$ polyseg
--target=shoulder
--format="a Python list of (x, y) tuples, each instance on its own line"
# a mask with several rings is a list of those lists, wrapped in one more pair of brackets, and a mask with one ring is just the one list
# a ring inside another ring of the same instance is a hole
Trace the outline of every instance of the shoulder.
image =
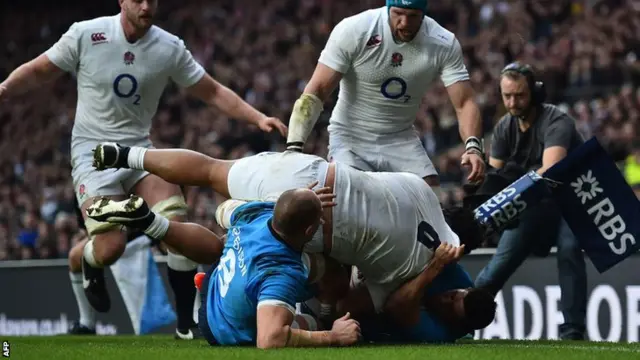
[(234, 211), (232, 219), (232, 223), (242, 222), (243, 223), (248, 223), (265, 216), (271, 216), (275, 205), (275, 203), (269, 202), (250, 202), (240, 206)]
[(117, 23), (118, 15), (114, 16), (106, 16), (85, 20), (74, 23), (74, 24), (71, 26), (80, 31), (89, 30), (98, 28), (102, 28), (106, 30), (110, 28), (114, 28), (116, 23)]
[(381, 11), (381, 8), (373, 9), (367, 10), (345, 18), (339, 22), (340, 26), (361, 32), (368, 30), (372, 26), (369, 26), (373, 23), (377, 23), (382, 17), (383, 13)]
[(455, 35), (453, 33), (442, 26), (432, 18), (425, 16), (424, 21), (423, 33), (428, 45), (436, 48), (442, 51), (449, 51), (457, 46), (457, 41)]
[(71, 25), (68, 32), (72, 34), (79, 39), (84, 38), (90, 39), (91, 43), (102, 42), (109, 42), (115, 35), (115, 26), (117, 23), (117, 15), (115, 16), (107, 16), (76, 22)]
[(513, 120), (514, 118), (508, 113), (507, 113), (500, 118), (494, 127), (494, 134), (497, 132), (502, 134), (510, 128)]
[(543, 126), (549, 126), (556, 123), (564, 123), (575, 124), (575, 120), (571, 116), (554, 105), (546, 103), (542, 105), (543, 107), (541, 118)]
[(183, 40), (179, 37), (165, 30), (158, 26), (154, 25), (149, 31), (153, 31), (153, 38), (156, 44), (167, 49), (172, 52), (181, 51), (187, 48)]

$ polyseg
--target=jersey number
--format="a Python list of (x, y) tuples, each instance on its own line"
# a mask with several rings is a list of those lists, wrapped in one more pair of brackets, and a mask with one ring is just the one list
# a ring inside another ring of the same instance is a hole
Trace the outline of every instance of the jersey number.
[(218, 266), (219, 274), (218, 272), (219, 292), (220, 296), (223, 298), (225, 297), (228, 291), (231, 282), (235, 274), (236, 255), (234, 249), (229, 249), (226, 255), (221, 258)]
[(407, 85), (406, 81), (401, 78), (397, 77), (391, 77), (384, 81), (381, 86), (380, 89), (381, 94), (386, 98), (394, 100), (401, 99), (406, 104), (411, 99), (411, 95), (406, 94), (407, 89)]
[(133, 105), (140, 105), (141, 96), (136, 93), (138, 89), (138, 81), (133, 75), (129, 74), (120, 74), (114, 79), (113, 86), (113, 90), (116, 96), (124, 99), (128, 99), (133, 97)]
[(417, 241), (424, 245), (428, 248), (433, 250), (437, 248), (441, 243), (438, 235), (434, 228), (428, 223), (422, 220), (418, 226), (417, 237)]

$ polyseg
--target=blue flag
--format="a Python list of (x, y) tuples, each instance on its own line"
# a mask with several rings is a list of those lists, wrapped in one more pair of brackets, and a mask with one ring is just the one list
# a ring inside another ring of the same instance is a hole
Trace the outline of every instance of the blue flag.
[(640, 246), (636, 240), (640, 235), (640, 203), (611, 158), (594, 137), (567, 155), (568, 156), (545, 172), (544, 177), (560, 183), (550, 187), (554, 198), (561, 210), (565, 219), (587, 255), (600, 273), (605, 272), (638, 250)]
[(499, 233), (518, 219), (524, 211), (538, 203), (545, 197), (550, 195), (549, 191), (542, 178), (535, 171), (531, 171), (520, 178), (479, 206), (475, 210), (475, 219), (486, 228), (487, 235)]

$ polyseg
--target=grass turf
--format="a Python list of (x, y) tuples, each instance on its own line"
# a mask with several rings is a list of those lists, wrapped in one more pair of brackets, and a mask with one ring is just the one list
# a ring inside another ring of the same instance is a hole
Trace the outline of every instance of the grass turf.
[(5, 337), (0, 340), (9, 342), (10, 358), (42, 360), (46, 359), (83, 360), (114, 359), (158, 360), (163, 359), (182, 359), (193, 360), (200, 359), (219, 360), (245, 359), (278, 360), (347, 359), (351, 360), (398, 359), (406, 360), (410, 359), (511, 360), (543, 359), (548, 360), (568, 360), (595, 359), (602, 360), (625, 359), (640, 359), (640, 344), (614, 343), (533, 341), (468, 341), (454, 345), (361, 346), (350, 348), (289, 349), (262, 351), (254, 348), (224, 347), (210, 347), (203, 341), (178, 341), (168, 336), (119, 336), (85, 337), (55, 336), (53, 337)]

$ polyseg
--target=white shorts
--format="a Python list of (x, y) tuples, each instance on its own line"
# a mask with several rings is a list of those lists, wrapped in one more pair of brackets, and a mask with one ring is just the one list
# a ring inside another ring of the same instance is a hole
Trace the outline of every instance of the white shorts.
[(329, 130), (329, 150), (328, 159), (342, 163), (364, 171), (385, 172), (409, 172), (421, 177), (437, 175), (435, 168), (415, 131), (411, 129), (396, 134), (360, 136), (352, 132), (345, 131), (339, 127), (333, 125)]
[[(71, 150), (72, 178), (76, 196), (79, 206), (92, 197), (126, 195), (130, 194), (132, 189), (140, 180), (150, 174), (146, 171), (130, 169), (109, 169), (102, 171), (97, 171), (93, 166), (93, 154), (92, 149), (102, 142), (97, 141), (85, 140), (80, 141), (76, 140), (73, 144)], [(135, 145), (151, 148), (151, 141), (142, 143)]]
[[(264, 152), (259, 154), (240, 159), (235, 162), (229, 171), (227, 183), (231, 199), (250, 201), (276, 201), (280, 194), (287, 190), (306, 187), (315, 181), (319, 181), (318, 187), (324, 187), (329, 162), (317, 156), (291, 152), (278, 153), (274, 152)], [(312, 241), (305, 246), (305, 251), (312, 252), (323, 252), (323, 238), (322, 227), (314, 236)]]

